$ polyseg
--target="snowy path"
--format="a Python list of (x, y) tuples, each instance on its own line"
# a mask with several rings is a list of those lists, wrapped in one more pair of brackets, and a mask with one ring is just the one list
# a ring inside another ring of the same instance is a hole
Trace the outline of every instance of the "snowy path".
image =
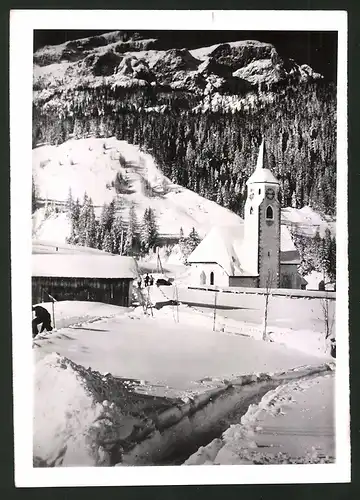
[(272, 452), (282, 452), (293, 458), (304, 456), (308, 453), (314, 453), (335, 457), (335, 452), (334, 433), (335, 435), (334, 420), (334, 375), (327, 375), (314, 379), (309, 385), (301, 390), (301, 383), (295, 384), (290, 392), (292, 399), (281, 406), (281, 411), (275, 415), (268, 412), (259, 422), (260, 429), (256, 434), (257, 447), (267, 447), (272, 444)]
[(260, 372), (275, 372), (309, 364), (319, 364), (319, 358), (273, 343), (266, 343), (250, 338), (213, 331), (202, 326), (177, 323), (161, 318), (141, 317), (129, 314), (74, 328), (65, 328), (45, 339), (38, 339), (33, 343), (36, 359), (42, 358), (48, 353), (55, 351), (84, 366), (103, 372), (111, 372), (114, 376), (135, 378), (157, 384), (183, 390), (195, 388), (200, 385), (194, 383), (206, 377), (229, 377), (236, 375)]

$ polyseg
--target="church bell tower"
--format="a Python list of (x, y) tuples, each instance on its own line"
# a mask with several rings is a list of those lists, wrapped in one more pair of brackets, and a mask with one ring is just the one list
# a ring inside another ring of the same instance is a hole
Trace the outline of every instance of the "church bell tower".
[(246, 249), (246, 259), (247, 269), (255, 275), (259, 275), (258, 285), (261, 289), (270, 286), (278, 289), (280, 281), (280, 227), (281, 207), (278, 199), (279, 191), (279, 182), (274, 176), (267, 166), (264, 139), (260, 146), (259, 153), (255, 170), (247, 182), (247, 199), (245, 205), (244, 230), (244, 234)]

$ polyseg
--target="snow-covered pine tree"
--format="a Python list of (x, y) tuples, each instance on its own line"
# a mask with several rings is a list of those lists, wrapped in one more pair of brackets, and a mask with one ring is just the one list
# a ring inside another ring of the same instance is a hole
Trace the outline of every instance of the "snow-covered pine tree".
[(155, 212), (150, 206), (144, 212), (143, 220), (141, 228), (141, 243), (143, 250), (147, 253), (150, 249), (155, 247), (157, 242), (158, 236), (158, 229)]
[(181, 251), (183, 252), (185, 241), (183, 228), (181, 227), (180, 226), (179, 237), (179, 246)]
[(37, 207), (36, 199), (37, 197), (37, 191), (34, 179), (34, 177), (32, 177), (32, 213), (34, 213)]
[(108, 230), (109, 234), (115, 218), (115, 205), (114, 201), (112, 201), (108, 204), (104, 203), (102, 211), (100, 218), (100, 223), (103, 233)]
[(99, 220), (96, 219), (95, 222), (95, 248), (100, 249), (102, 249), (103, 239), (104, 235), (102, 231), (101, 225)]
[(187, 237), (185, 245), (186, 251), (185, 250), (186, 256), (187, 256), (191, 254), (196, 247), (197, 247), (201, 240), (197, 232), (194, 227), (193, 227), (189, 234), (188, 239)]
[(89, 199), (87, 194), (86, 191), (85, 191), (82, 205), (80, 211), (78, 229), (78, 237), (79, 235), (78, 243), (79, 245), (84, 246), (85, 244), (87, 227), (89, 216)]
[(139, 244), (139, 225), (136, 213), (135, 204), (136, 203), (132, 202), (129, 211), (128, 224), (125, 237), (124, 238), (124, 249), (123, 251), (125, 255), (131, 255), (138, 246)]
[(113, 253), (122, 254), (123, 249), (121, 248), (121, 244), (123, 239), (122, 235), (124, 230), (124, 226), (123, 221), (121, 217), (121, 215), (117, 215), (112, 225), (110, 233), (112, 241), (112, 251)]
[(87, 223), (85, 231), (85, 246), (87, 246), (91, 248), (95, 248), (96, 246), (96, 220), (93, 203), (91, 198), (89, 198), (88, 201), (88, 207), (86, 216), (87, 218)]
[(335, 238), (332, 238), (330, 229), (326, 228), (325, 232), (325, 236), (323, 240), (322, 251), (322, 260), (323, 268), (326, 274), (327, 278), (331, 280), (331, 281), (335, 279), (336, 275), (336, 242)]
[(110, 233), (108, 230), (106, 230), (104, 236), (102, 247), (103, 250), (110, 253), (112, 252), (112, 241)]
[(73, 200), (71, 187), (69, 187), (68, 196), (66, 202), (67, 217), (71, 220), (73, 208), (74, 204), (74, 200)]
[(79, 223), (81, 207), (78, 197), (73, 205), (72, 210), (70, 216), (70, 223), (71, 227), (70, 232), (70, 236), (67, 238), (67, 242), (71, 244), (78, 244), (79, 240)]

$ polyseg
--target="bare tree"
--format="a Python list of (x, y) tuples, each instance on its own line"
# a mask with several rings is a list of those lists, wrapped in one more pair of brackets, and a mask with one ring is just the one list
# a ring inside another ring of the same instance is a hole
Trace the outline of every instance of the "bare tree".
[(325, 297), (321, 299), (322, 318), (324, 322), (325, 338), (325, 340), (329, 339), (332, 336), (335, 318), (335, 313), (334, 308), (332, 308), (330, 304), (331, 300), (327, 292)]
[(264, 293), (264, 313), (263, 324), (262, 339), (264, 340), (268, 340), (267, 331), (268, 310), (269, 306), (269, 300), (274, 281), (274, 274), (272, 270), (269, 270), (267, 276), (265, 284)]

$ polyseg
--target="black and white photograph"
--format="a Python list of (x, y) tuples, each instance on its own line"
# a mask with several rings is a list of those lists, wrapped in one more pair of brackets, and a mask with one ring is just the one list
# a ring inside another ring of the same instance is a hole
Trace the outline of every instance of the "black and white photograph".
[[(196, 11), (187, 28), (184, 13), (166, 10), (158, 19), (154, 12), (81, 12), (11, 11), (11, 80), (12, 274), (14, 362), (15, 450), (19, 484), (27, 486), (95, 485), (108, 484), (190, 484), (276, 482), (347, 482), (350, 472), (348, 346), (346, 62), (346, 12), (330, 12), (324, 17), (297, 12), (276, 13)], [(30, 88), (19, 97), (16, 89), (22, 74)], [(17, 46), (29, 45), (20, 63)], [(21, 432), (29, 449), (20, 451)]]

